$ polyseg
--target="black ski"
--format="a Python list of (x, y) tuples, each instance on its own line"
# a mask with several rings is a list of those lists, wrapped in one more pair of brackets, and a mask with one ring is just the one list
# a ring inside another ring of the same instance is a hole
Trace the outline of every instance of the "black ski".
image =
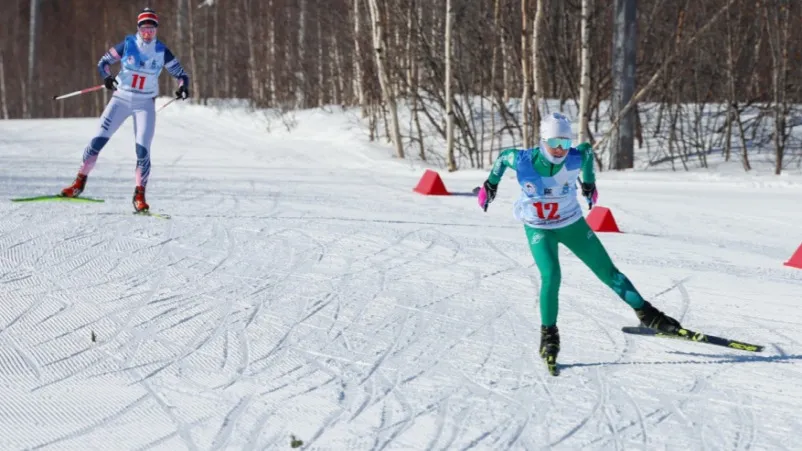
[(634, 327), (626, 326), (621, 329), (625, 333), (648, 336), (652, 336), (676, 339), (688, 341), (706, 343), (745, 351), (756, 352), (761, 352), (765, 348), (761, 345), (755, 345), (731, 339), (708, 335), (683, 328), (679, 330), (677, 334), (672, 334), (660, 332), (653, 329), (642, 326), (636, 326)]

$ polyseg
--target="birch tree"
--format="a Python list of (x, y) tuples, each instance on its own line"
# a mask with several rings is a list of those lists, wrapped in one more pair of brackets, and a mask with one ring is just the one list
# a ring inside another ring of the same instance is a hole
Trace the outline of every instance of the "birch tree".
[(197, 95), (199, 92), (199, 80), (197, 66), (196, 51), (195, 32), (194, 13), (192, 5), (192, 0), (186, 0), (189, 2), (187, 10), (189, 38), (189, 65), (192, 95)]
[(299, 4), (299, 9), (297, 35), (297, 49), (298, 55), (296, 77), (298, 81), (296, 89), (296, 108), (304, 108), (306, 104), (306, 88), (307, 90), (305, 61), (306, 53), (306, 43), (305, 39), (307, 30), (307, 25), (306, 21), (307, 15), (307, 0), (298, 0)]
[(527, 31), (527, 0), (521, 0), (521, 13), (522, 19), (521, 42), (521, 61), (523, 84), (523, 89), (521, 101), (521, 115), (523, 139), (523, 144), (525, 148), (529, 148), (532, 142), (530, 133), (529, 114), (530, 85), (529, 74), (529, 53), (527, 49), (528, 34)]
[(581, 25), (580, 36), (581, 42), (580, 47), (581, 51), (580, 58), (580, 89), (579, 112), (580, 125), (578, 138), (579, 142), (587, 142), (590, 140), (589, 127), (589, 120), (590, 92), (591, 88), (590, 83), (591, 56), (590, 47), (590, 37), (591, 31), (590, 24), (591, 0), (581, 0)]
[(395, 146), (397, 158), (404, 159), (404, 154), (403, 144), (401, 140), (397, 108), (392, 86), (389, 77), (386, 61), (386, 40), (384, 32), (383, 17), (376, 0), (368, 0), (372, 23), (372, 35), (378, 73), (384, 102), (389, 107), (391, 118), (391, 132), (389, 137)]
[(788, 39), (790, 22), (789, 17), (789, 5), (781, 3), (777, 5), (764, 5), (763, 9), (769, 35), (768, 41), (770, 45), (772, 61), (772, 94), (773, 106), (772, 110), (774, 122), (773, 138), (775, 149), (775, 174), (779, 175), (782, 170), (786, 144), (789, 134), (786, 129), (789, 106), (787, 98), (788, 92)]
[(446, 127), (447, 131), (447, 167), (448, 171), (454, 171), (457, 169), (454, 155), (454, 114), (453, 105), (454, 101), (452, 91), (452, 30), (455, 12), (453, 7), (452, 0), (446, 0), (446, 16), (445, 39), (445, 96), (447, 123)]
[(361, 108), (362, 115), (363, 119), (367, 114), (366, 101), (363, 84), (362, 56), (363, 52), (361, 44), (361, 7), (360, 9), (361, 0), (353, 0), (353, 9), (352, 14), (354, 26), (353, 34), (354, 36), (354, 45), (355, 53), (352, 59), (354, 72), (353, 83), (352, 83), (357, 101)]
[(541, 97), (545, 97), (543, 75), (540, 65), (541, 60), (540, 55), (540, 38), (545, 16), (544, 7), (544, 0), (536, 0), (536, 10), (532, 30), (532, 74), (534, 87), (533, 92), (532, 120), (533, 136), (533, 141), (536, 143), (540, 135), (540, 119), (539, 106)]
[(39, 0), (30, 0), (30, 7), (28, 53), (27, 95), (26, 100), (27, 107), (25, 117), (30, 118), (34, 109), (34, 100), (33, 96), (35, 91), (34, 86), (34, 76), (36, 68), (37, 54), (37, 46), (38, 16)]

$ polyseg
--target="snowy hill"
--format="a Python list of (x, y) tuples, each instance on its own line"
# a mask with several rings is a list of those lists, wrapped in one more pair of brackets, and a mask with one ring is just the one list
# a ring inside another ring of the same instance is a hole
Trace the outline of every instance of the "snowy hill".
[[(1, 121), (0, 232), (0, 449), (289, 449), (292, 434), (309, 449), (794, 449), (802, 426), (802, 270), (782, 265), (802, 243), (802, 177), (734, 173), (632, 172), (599, 174), (600, 205), (610, 208), (624, 234), (600, 234), (616, 264), (654, 304), (692, 328), (767, 346), (760, 355), (707, 345), (621, 334), (620, 327), (637, 324), (633, 312), (563, 247), (560, 319), (562, 375), (549, 377), (535, 352), (539, 341), (538, 278), (521, 226), (511, 216), (516, 190), (513, 173), (505, 176), (497, 199), (484, 214), (470, 195), (424, 196), (412, 191), (423, 171), (421, 164), (390, 158), (390, 147), (371, 143), (349, 114), (316, 110), (297, 114), (291, 132), (272, 119), (270, 134), (258, 114), (175, 104), (159, 113), (148, 196), (152, 210), (172, 214), (172, 220), (131, 216), (135, 158), (131, 121), (124, 125), (101, 153), (84, 195), (106, 199), (104, 204), (10, 203), (10, 198), (53, 193), (73, 180), (83, 149), (97, 126), (97, 119)], [(486, 177), (486, 171), (440, 172), (449, 191), (467, 194)]]

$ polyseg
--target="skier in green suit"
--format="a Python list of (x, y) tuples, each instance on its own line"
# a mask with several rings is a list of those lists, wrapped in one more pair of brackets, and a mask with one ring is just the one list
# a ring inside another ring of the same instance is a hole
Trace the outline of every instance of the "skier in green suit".
[(594, 274), (632, 308), (643, 325), (663, 332), (674, 333), (681, 328), (679, 322), (660, 311), (643, 299), (631, 282), (614, 264), (599, 239), (586, 222), (577, 198), (576, 180), (581, 172), (581, 192), (593, 206), (598, 196), (595, 184), (593, 152), (589, 143), (582, 143), (573, 148), (571, 122), (561, 113), (553, 113), (542, 120), (540, 146), (530, 149), (507, 149), (498, 156), (488, 177), (478, 193), (478, 203), (485, 211), (496, 196), (498, 185), (506, 169), (515, 170), (521, 193), (514, 206), (514, 216), (523, 223), (530, 248), (541, 277), (540, 300), (541, 332), (540, 354), (554, 374), (560, 342), (557, 324), (559, 287), (561, 282), (561, 271), (558, 256), (558, 244), (562, 243), (592, 270)]

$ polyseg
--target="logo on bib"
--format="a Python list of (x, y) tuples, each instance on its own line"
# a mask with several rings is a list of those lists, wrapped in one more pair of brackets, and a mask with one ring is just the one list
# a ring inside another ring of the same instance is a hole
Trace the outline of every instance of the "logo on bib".
[(523, 188), (525, 193), (530, 196), (535, 194), (536, 192), (536, 187), (532, 183), (527, 181), (526, 183), (525, 181)]

